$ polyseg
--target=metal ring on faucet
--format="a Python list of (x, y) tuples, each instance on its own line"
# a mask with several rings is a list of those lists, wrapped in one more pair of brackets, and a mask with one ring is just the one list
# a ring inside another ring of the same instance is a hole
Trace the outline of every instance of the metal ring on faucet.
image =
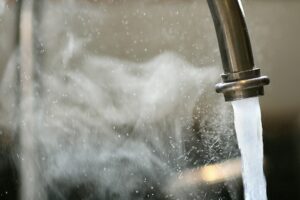
[(263, 86), (269, 84), (270, 82), (269, 78), (266, 76), (261, 76), (254, 78), (241, 80), (232, 82), (224, 83), (220, 83), (216, 85), (216, 92), (219, 93), (223, 93), (225, 98), (225, 101), (233, 101), (251, 97), (260, 96), (264, 95), (264, 90)]

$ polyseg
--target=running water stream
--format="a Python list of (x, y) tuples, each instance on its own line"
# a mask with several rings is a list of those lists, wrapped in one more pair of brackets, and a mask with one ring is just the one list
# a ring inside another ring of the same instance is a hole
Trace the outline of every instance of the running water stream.
[(254, 98), (251, 98), (232, 102), (234, 113), (234, 118), (235, 126), (239, 147), (241, 152), (242, 160), (244, 190), (245, 194), (245, 200), (267, 200), (266, 189), (266, 183), (264, 174), (263, 169), (263, 148), (262, 133), (261, 114), (258, 96)]

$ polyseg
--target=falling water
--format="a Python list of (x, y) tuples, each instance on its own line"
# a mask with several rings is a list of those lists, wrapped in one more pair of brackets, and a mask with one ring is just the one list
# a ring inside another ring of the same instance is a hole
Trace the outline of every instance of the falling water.
[(263, 149), (262, 132), (261, 115), (258, 97), (231, 102), (233, 106), (234, 111), (235, 121), (235, 127), (237, 135), (238, 142), (242, 157), (243, 167), (243, 180), (246, 200), (267, 200), (266, 189), (266, 183), (263, 170)]

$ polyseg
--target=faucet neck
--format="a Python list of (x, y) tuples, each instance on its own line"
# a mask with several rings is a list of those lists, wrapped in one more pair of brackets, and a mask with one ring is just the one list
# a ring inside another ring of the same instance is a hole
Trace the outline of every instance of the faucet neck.
[(220, 83), (216, 87), (217, 92), (223, 92), (226, 101), (231, 101), (250, 97), (263, 95), (263, 85), (269, 84), (269, 79), (266, 77), (261, 77), (259, 69), (255, 67), (249, 35), (244, 17), (244, 13), (241, 2), (238, 0), (207, 0), (212, 15), (217, 35), (224, 73), (222, 77), (224, 83)]

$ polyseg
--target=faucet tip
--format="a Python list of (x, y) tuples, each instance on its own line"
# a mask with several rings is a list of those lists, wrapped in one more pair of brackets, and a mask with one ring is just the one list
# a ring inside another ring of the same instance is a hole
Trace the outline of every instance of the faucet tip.
[[(218, 83), (216, 86), (216, 92), (219, 93), (223, 93), (225, 98), (225, 101), (232, 101), (239, 100), (252, 97), (260, 96), (264, 95), (264, 86), (269, 84), (270, 83), (270, 79), (266, 76), (260, 76), (260, 73), (258, 68), (254, 68), (256, 69), (250, 71), (223, 75), (222, 76), (224, 82), (222, 83)], [(247, 74), (251, 76), (246, 77)]]

